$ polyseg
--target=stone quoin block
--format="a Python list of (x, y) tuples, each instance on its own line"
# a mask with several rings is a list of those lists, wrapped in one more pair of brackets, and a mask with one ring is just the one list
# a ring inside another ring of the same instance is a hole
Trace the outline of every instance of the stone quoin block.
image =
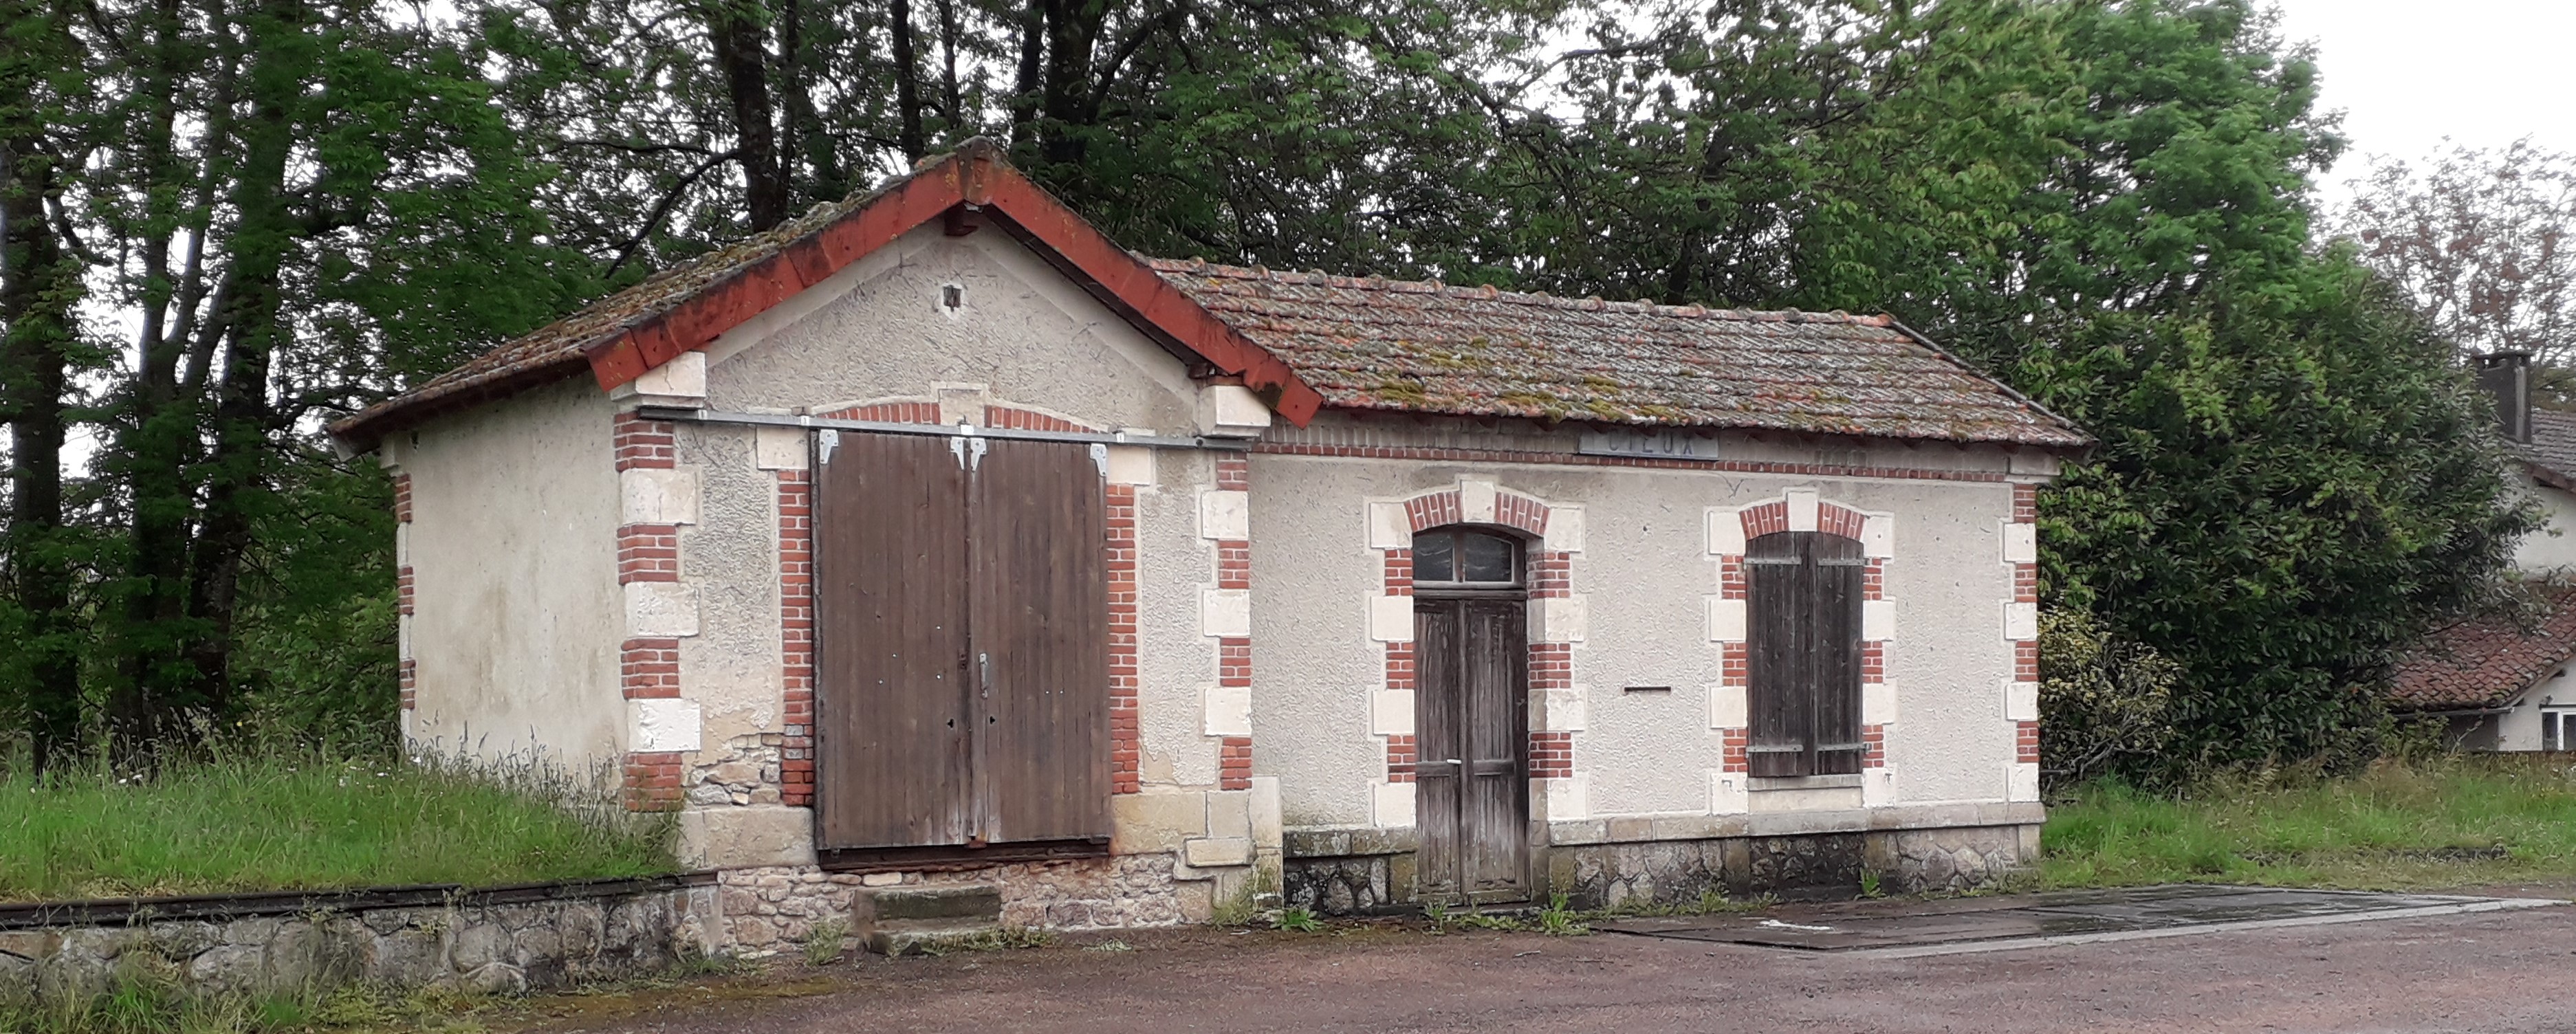
[(1200, 536), (1205, 539), (1224, 540), (1249, 540), (1248, 505), (1248, 491), (1208, 490), (1200, 493)]
[(1251, 690), (1245, 686), (1216, 686), (1205, 689), (1204, 733), (1211, 736), (1248, 736), (1252, 735), (1251, 714)]
[(1578, 686), (1547, 689), (1533, 695), (1537, 731), (1556, 732), (1584, 732), (1588, 726), (1588, 687)]
[(613, 391), (612, 398), (641, 397), (702, 400), (706, 394), (706, 355), (702, 351), (685, 351)]
[(1415, 694), (1412, 690), (1381, 690), (1371, 693), (1371, 731), (1373, 735), (1412, 735), (1417, 729), (1414, 708)]
[(1376, 641), (1390, 643), (1410, 643), (1415, 633), (1414, 604), (1411, 596), (1374, 596), (1369, 599), (1369, 625), (1371, 638)]
[(1747, 727), (1749, 710), (1747, 686), (1718, 684), (1707, 686), (1710, 729), (1733, 729)]
[(1203, 635), (1215, 637), (1249, 637), (1251, 630), (1251, 593), (1246, 589), (1206, 589), (1201, 593), (1201, 626)]
[(1588, 635), (1588, 606), (1583, 596), (1568, 596), (1532, 600), (1533, 617), (1537, 619), (1529, 630), (1530, 642), (1573, 643), (1585, 641)]
[(1719, 556), (1736, 556), (1746, 553), (1746, 540), (1741, 512), (1735, 508), (1710, 507), (1706, 512), (1707, 553)]
[(1585, 509), (1578, 505), (1556, 505), (1549, 508), (1547, 524), (1542, 537), (1544, 549), (1551, 552), (1578, 553), (1583, 552), (1586, 529)]
[(1898, 699), (1893, 687), (1885, 683), (1873, 683), (1863, 685), (1862, 706), (1862, 722), (1866, 725), (1885, 725), (1897, 721)]
[(1372, 825), (1381, 828), (1404, 828), (1416, 825), (1416, 786), (1409, 782), (1397, 783), (1380, 782), (1372, 784)]
[(2038, 560), (2035, 523), (2006, 522), (2002, 527), (2003, 562), (2016, 564), (2034, 563)]
[(1366, 515), (1369, 547), (1376, 550), (1407, 549), (1411, 544), (1410, 516), (1405, 504), (1400, 502), (1369, 502), (1366, 508)]
[(1710, 788), (1709, 810), (1713, 815), (1742, 814), (1750, 811), (1750, 793), (1748, 777), (1741, 773), (1710, 769), (1708, 773)]
[(1786, 492), (1788, 530), (1794, 532), (1810, 532), (1819, 530), (1819, 493), (1814, 489), (1791, 489)]
[(1867, 641), (1888, 641), (1896, 638), (1896, 606), (1893, 601), (1881, 600), (1865, 600), (1862, 604), (1862, 638)]
[(697, 635), (700, 627), (697, 597), (694, 588), (684, 583), (637, 581), (623, 586), (628, 635), (632, 637), (684, 637)]
[(1570, 821), (1590, 818), (1588, 795), (1588, 776), (1580, 773), (1553, 778), (1534, 780), (1533, 796), (1543, 799), (1545, 806), (1545, 816), (1548, 821)]
[(1155, 450), (1149, 447), (1112, 445), (1108, 447), (1107, 479), (1112, 484), (1134, 486), (1153, 485), (1157, 479)]
[(2038, 636), (2038, 604), (2030, 602), (2013, 602), (2006, 605), (2004, 638), (2008, 640), (2035, 640)]
[(1747, 641), (1747, 600), (1712, 596), (1705, 599), (1707, 611), (1707, 637), (1711, 642), (1738, 643)]
[(2039, 765), (2035, 763), (2016, 763), (2009, 766), (2006, 799), (2013, 802), (2034, 802), (2040, 800), (2040, 784)]
[(2039, 718), (2039, 683), (2034, 681), (2006, 681), (2001, 684), (2004, 700), (2003, 712), (2006, 720), (2018, 722), (2030, 721), (2035, 723)]
[(1890, 514), (1872, 514), (1867, 517), (1860, 539), (1865, 557), (1876, 559), (1885, 559), (1894, 557), (1894, 520)]
[(637, 467), (619, 472), (621, 496), (621, 524), (677, 525), (698, 523), (699, 479), (696, 470), (687, 468), (649, 468)]
[(633, 752), (693, 752), (701, 749), (703, 717), (700, 705), (677, 697), (627, 700), (630, 735), (629, 750)]
[(762, 426), (754, 429), (755, 462), (760, 470), (806, 470), (810, 460), (810, 431), (805, 428)]

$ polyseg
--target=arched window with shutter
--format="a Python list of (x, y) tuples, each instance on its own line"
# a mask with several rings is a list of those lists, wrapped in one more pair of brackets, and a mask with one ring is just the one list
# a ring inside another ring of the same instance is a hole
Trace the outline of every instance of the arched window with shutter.
[(1751, 730), (1747, 759), (1750, 776), (1787, 777), (1860, 773), (1866, 753), (1861, 728), (1863, 603), (1866, 559), (1859, 540), (1820, 532), (1795, 531), (1762, 535), (1747, 542), (1749, 699)]

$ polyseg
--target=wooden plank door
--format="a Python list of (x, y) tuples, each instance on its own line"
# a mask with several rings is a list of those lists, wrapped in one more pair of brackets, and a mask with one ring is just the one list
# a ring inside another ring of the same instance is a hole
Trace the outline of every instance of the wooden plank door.
[(981, 835), (990, 842), (1097, 839), (1109, 836), (1110, 765), (1106, 518), (1103, 472), (1089, 445), (1024, 441), (992, 441), (972, 465), (971, 546), (972, 563), (971, 644), (978, 683), (972, 707)]
[(1526, 896), (1528, 884), (1526, 727), (1526, 602), (1516, 599), (1481, 598), (1416, 600), (1417, 726), (1417, 873), (1424, 896), (1457, 900), (1503, 900)]
[(976, 829), (969, 750), (967, 553), (963, 536), (968, 506), (966, 474), (946, 441), (932, 437), (852, 434), (826, 438), (815, 450), (813, 498), (818, 846), (827, 849), (966, 844)]

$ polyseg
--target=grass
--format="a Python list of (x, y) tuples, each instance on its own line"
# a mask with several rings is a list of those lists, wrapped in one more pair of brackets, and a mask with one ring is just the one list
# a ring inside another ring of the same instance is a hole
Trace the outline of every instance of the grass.
[(2381, 890), (2576, 878), (2576, 778), (2566, 760), (2504, 755), (2382, 762), (2355, 776), (2331, 777), (2291, 773), (2221, 780), (2180, 798), (2150, 794), (2114, 784), (2086, 786), (2073, 802), (2053, 804), (2043, 834), (2044, 855), (2035, 877), (2045, 887), (2125, 886), (2169, 882), (2217, 882)]
[(632, 816), (554, 768), (524, 761), (495, 767), (450, 760), (337, 756), (315, 751), (283, 751), (171, 764), (151, 779), (113, 777), (103, 769), (35, 780), (21, 769), (0, 778), (0, 900), (44, 900), (453, 883), (474, 886), (580, 878), (638, 876), (672, 872), (668, 816)]

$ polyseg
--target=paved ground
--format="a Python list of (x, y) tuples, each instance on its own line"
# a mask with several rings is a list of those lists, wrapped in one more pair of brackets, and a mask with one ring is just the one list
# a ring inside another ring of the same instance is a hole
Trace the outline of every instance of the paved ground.
[[(1192, 930), (1126, 937), (1128, 952), (1065, 947), (908, 960), (869, 959), (804, 974), (784, 974), (639, 996), (576, 999), (554, 1006), (545, 1028), (688, 1034), (917, 1031), (1477, 1031), (1616, 1032), (2209, 1030), (2214, 1031), (2576, 1031), (2576, 906), (1922, 957), (1803, 951), (1610, 934), (1576, 938), (1364, 928), (1309, 935)], [(2564, 895), (2564, 888), (2500, 888), (2506, 893)]]

